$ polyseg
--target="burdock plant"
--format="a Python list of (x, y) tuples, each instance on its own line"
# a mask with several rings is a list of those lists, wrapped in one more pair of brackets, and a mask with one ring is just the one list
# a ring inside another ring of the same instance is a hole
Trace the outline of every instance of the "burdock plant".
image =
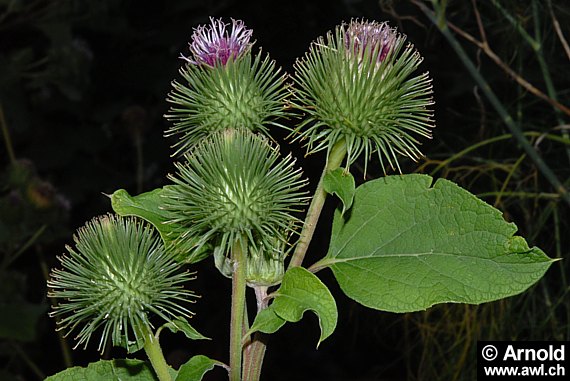
[[(208, 243), (213, 247), (219, 269), (229, 277), (233, 271), (225, 259), (231, 252), (234, 245), (241, 244), (271, 261), (275, 256), (282, 257), (288, 238), (300, 221), (294, 214), (300, 212), (306, 196), (302, 189), (306, 182), (301, 179), (301, 171), (295, 168), (292, 157), (281, 158), (277, 149), (270, 144), (266, 138), (252, 133), (245, 129), (237, 130), (229, 129), (223, 132), (214, 133), (208, 138), (203, 139), (186, 158), (184, 162), (176, 164), (178, 172), (170, 177), (175, 185), (166, 189), (164, 193), (164, 209), (172, 214), (169, 223), (182, 227), (183, 233), (177, 238), (182, 241), (191, 240), (195, 250), (201, 250), (202, 246)], [(272, 284), (280, 281), (282, 274), (277, 271), (268, 283)], [(259, 283), (263, 280), (251, 278), (250, 282)]]
[[(431, 80), (426, 72), (417, 74), (422, 58), (405, 37), (387, 24), (360, 20), (344, 23), (311, 45), (307, 54), (296, 62), (291, 84), (267, 56), (252, 52), (251, 33), (239, 19), (228, 24), (212, 18), (209, 25), (196, 27), (181, 74), (184, 82), (175, 82), (167, 100), (174, 105), (166, 117), (174, 124), (166, 133), (177, 138), (175, 171), (167, 177), (171, 184), (133, 197), (122, 189), (111, 195), (112, 207), (120, 217), (107, 216), (95, 220), (79, 231), (75, 248), (60, 260), (64, 269), (51, 271), (50, 293), (58, 302), (52, 314), (64, 330), (77, 333), (78, 345), (98, 336), (100, 350), (108, 343), (126, 348), (131, 352), (142, 346), (149, 355), (153, 371), (143, 362), (91, 364), (87, 369), (74, 368), (52, 376), (50, 380), (87, 379), (92, 372), (109, 379), (173, 381), (198, 380), (215, 365), (227, 369), (231, 381), (259, 381), (268, 336), (287, 323), (298, 322), (308, 309), (318, 315), (320, 330), (319, 343), (334, 332), (338, 315), (334, 297), (315, 273), (330, 268), (344, 293), (362, 305), (382, 311), (399, 312), (419, 311), (443, 302), (479, 304), (521, 293), (543, 276), (552, 262), (539, 248), (530, 248), (523, 238), (515, 235), (516, 225), (504, 221), (500, 212), (450, 181), (418, 174), (402, 175), (399, 161), (403, 156), (415, 161), (421, 160), (420, 138), (430, 138), (434, 124)], [(176, 370), (166, 366), (152, 319), (163, 320), (172, 331), (182, 330), (190, 339), (204, 338), (186, 320), (190, 313), (185, 304), (193, 294), (182, 288), (191, 275), (178, 268), (206, 259), (231, 280), (229, 364), (197, 354)], [(292, 141), (304, 141), (308, 154), (319, 151), (328, 153), (322, 175), (312, 198), (307, 197), (304, 178), (291, 155), (281, 156), (280, 147), (269, 137), (274, 127), (285, 123), (283, 117), (291, 116), (294, 108), (296, 117), (287, 121)], [(327, 196), (334, 195), (339, 206), (333, 217), (329, 246), (315, 248), (321, 258), (307, 268), (301, 266)], [(370, 162), (378, 162), (383, 171), (396, 170), (401, 173), (365, 182), (357, 188), (350, 169), (356, 161), (363, 160), (365, 173)], [(256, 302), (255, 317), (247, 307), (246, 287), (254, 289)], [(303, 220), (304, 205), (310, 198), (310, 205)]]
[(399, 169), (398, 156), (406, 156), (417, 161), (421, 156), (417, 137), (431, 138), (431, 130), (434, 126), (433, 111), (429, 108), (433, 104), (431, 80), (427, 73), (419, 74), (414, 73), (423, 59), (410, 43), (406, 44), (406, 38), (386, 23), (371, 22), (355, 20), (337, 27), (336, 31), (318, 39), (303, 58), (295, 64), (298, 91), (294, 93), (297, 107), (304, 111), (307, 117), (296, 129), (296, 139), (306, 139), (309, 153), (325, 150), (330, 154), (334, 147), (342, 146), (341, 151), (346, 151), (348, 167), (364, 152), (365, 174), (368, 161), (372, 153), (377, 152), (381, 166), (385, 172), (385, 160), (390, 167)]
[(166, 136), (177, 135), (181, 139), (175, 144), (178, 154), (186, 152), (203, 137), (208, 137), (211, 133), (231, 128), (245, 128), (251, 131), (269, 134), (269, 126), (279, 126), (279, 118), (287, 115), (284, 102), (287, 93), (284, 77), (269, 56), (259, 51), (253, 54), (251, 38), (252, 31), (246, 28), (241, 20), (232, 20), (231, 31), (222, 20), (211, 19), (211, 25), (197, 27), (192, 37), (189, 57), (181, 56), (188, 63), (179, 70), (185, 82), (173, 81), (173, 90), (167, 100), (175, 105), (166, 116), (174, 124), (166, 131)]
[(167, 374), (167, 367), (158, 344), (158, 331), (155, 336), (151, 317), (155, 317), (165, 323), (175, 324), (175, 320), (189, 317), (193, 314), (187, 308), (188, 303), (193, 301), (194, 293), (183, 288), (184, 284), (192, 278), (190, 273), (181, 270), (179, 265), (165, 252), (163, 243), (150, 225), (130, 218), (107, 215), (92, 220), (79, 230), (75, 238), (75, 248), (67, 246), (68, 254), (59, 258), (63, 269), (53, 269), (48, 285), (50, 291), (47, 295), (58, 301), (51, 316), (56, 317), (59, 327), (68, 334), (76, 331), (77, 346), (82, 344), (86, 347), (91, 338), (99, 332), (98, 348), (102, 353), (105, 346), (111, 344), (139, 350), (143, 346), (158, 374)]

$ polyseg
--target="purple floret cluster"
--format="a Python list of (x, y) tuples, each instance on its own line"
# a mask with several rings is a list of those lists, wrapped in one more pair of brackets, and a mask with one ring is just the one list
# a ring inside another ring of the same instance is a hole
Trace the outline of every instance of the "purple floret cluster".
[(194, 29), (189, 48), (191, 54), (190, 58), (182, 55), (181, 58), (194, 65), (206, 65), (212, 67), (219, 65), (225, 65), (230, 59), (234, 60), (246, 52), (251, 46), (250, 40), (252, 35), (252, 30), (245, 27), (243, 21), (232, 19), (231, 30), (229, 28), (229, 24), (225, 23), (220, 19), (215, 19), (211, 17), (209, 25), (202, 25)]
[(376, 61), (381, 62), (384, 60), (394, 45), (397, 35), (394, 29), (389, 27), (387, 23), (381, 23), (355, 20), (350, 22), (346, 29), (345, 40), (346, 48), (349, 49), (361, 59), (363, 58), (366, 50), (369, 49), (370, 53), (376, 55)]

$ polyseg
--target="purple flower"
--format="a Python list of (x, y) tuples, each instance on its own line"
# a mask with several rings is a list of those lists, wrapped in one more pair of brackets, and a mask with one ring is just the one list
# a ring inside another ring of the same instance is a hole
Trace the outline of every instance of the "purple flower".
[(377, 63), (382, 62), (386, 57), (394, 45), (397, 35), (394, 29), (390, 28), (386, 22), (381, 23), (364, 21), (352, 20), (348, 26), (345, 33), (345, 43), (348, 50), (356, 55), (363, 60), (367, 48), (372, 59), (376, 58)]
[(181, 56), (181, 58), (194, 65), (206, 65), (213, 67), (220, 64), (225, 65), (231, 59), (235, 60), (252, 46), (250, 39), (252, 35), (252, 30), (245, 27), (243, 21), (232, 19), (231, 32), (226, 28), (230, 25), (225, 23), (220, 19), (215, 19), (210, 16), (210, 25), (202, 25), (194, 29), (189, 48), (191, 55), (190, 57)]

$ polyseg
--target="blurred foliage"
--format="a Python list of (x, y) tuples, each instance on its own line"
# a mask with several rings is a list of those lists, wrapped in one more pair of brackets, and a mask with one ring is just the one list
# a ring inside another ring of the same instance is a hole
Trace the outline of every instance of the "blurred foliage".
[(91, 217), (109, 210), (108, 200), (101, 192), (109, 193), (122, 186), (136, 191), (162, 183), (169, 162), (168, 143), (162, 137), (162, 115), (166, 109), (164, 98), (176, 73), (178, 54), (199, 18), (210, 8), (199, 1), (181, 1), (168, 7), (154, 2), (43, 0), (0, 1), (0, 122), (3, 136), (0, 163), (0, 358), (3, 364), (0, 380), (41, 379), (71, 364), (69, 346), (63, 338), (55, 334), (53, 322), (47, 318), (48, 302), (45, 296), (45, 276), (75, 228)]

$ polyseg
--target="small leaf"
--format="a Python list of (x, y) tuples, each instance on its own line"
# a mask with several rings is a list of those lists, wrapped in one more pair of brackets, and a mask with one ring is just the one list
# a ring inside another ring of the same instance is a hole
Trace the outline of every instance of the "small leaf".
[[(75, 367), (69, 368), (52, 376), (47, 377), (45, 381), (107, 381), (111, 380), (132, 381), (159, 381), (152, 368), (149, 364), (140, 360), (130, 359), (123, 360), (117, 359), (112, 361), (104, 360), (89, 364), (87, 367)], [(177, 372), (169, 367), (169, 373), (173, 379), (177, 377)]]
[(338, 168), (332, 171), (328, 171), (323, 178), (323, 186), (325, 191), (330, 194), (334, 194), (341, 199), (343, 204), (342, 215), (352, 206), (355, 189), (355, 182), (353, 177), (350, 173), (341, 168)]
[(164, 210), (160, 209), (161, 201), (162, 188), (160, 188), (135, 196), (130, 196), (126, 190), (122, 189), (117, 190), (110, 196), (113, 209), (118, 214), (122, 216), (137, 216), (144, 219), (152, 224), (158, 229), (161, 234), (166, 234), (172, 231), (171, 226), (163, 223), (169, 219)]
[(144, 337), (140, 336), (134, 337), (135, 340), (127, 341), (124, 335), (117, 333), (116, 337), (113, 338), (113, 343), (115, 346), (119, 346), (126, 349), (128, 354), (130, 354), (140, 351), (144, 346)]
[(176, 377), (175, 381), (201, 381), (204, 374), (213, 369), (216, 365), (221, 366), (225, 368), (225, 365), (219, 361), (213, 360), (203, 355), (198, 355), (193, 357), (187, 362), (181, 366), (178, 372), (178, 376)]
[(186, 337), (192, 340), (212, 340), (205, 336), (200, 333), (188, 323), (186, 319), (180, 318), (176, 318), (171, 322), (164, 324), (161, 328), (167, 328), (174, 333), (176, 333), (180, 331), (184, 333)]
[(245, 336), (248, 336), (254, 332), (259, 331), (264, 333), (269, 334), (273, 333), (280, 329), (286, 322), (283, 318), (279, 317), (275, 312), (273, 307), (269, 306), (269, 307), (259, 312), (256, 317), (253, 324)]
[(135, 196), (130, 196), (126, 190), (122, 189), (115, 191), (110, 197), (113, 210), (120, 216), (135, 216), (143, 219), (152, 224), (158, 231), (165, 244), (166, 248), (174, 254), (179, 262), (192, 263), (196, 263), (207, 257), (211, 252), (210, 248), (206, 245), (199, 251), (191, 250), (191, 244), (186, 243), (182, 248), (176, 240), (185, 231), (181, 226), (173, 223), (169, 223), (170, 217), (168, 212), (162, 208), (162, 196), (165, 189), (173, 185), (160, 188)]
[(521, 293), (541, 278), (553, 262), (538, 248), (530, 248), (522, 237), (513, 236), (517, 229), (514, 224), (506, 222), (499, 211), (450, 181), (439, 179), (431, 188), (432, 178), (427, 175), (415, 175), (390, 176), (365, 183), (356, 190), (351, 216), (347, 221), (338, 211), (334, 218), (331, 242), (327, 256), (314, 266), (330, 266), (343, 291), (350, 297), (367, 307), (394, 312), (411, 312), (425, 309), (435, 304), (448, 302), (478, 304), (503, 298)]
[[(335, 301), (327, 287), (321, 282), (319, 278), (307, 270), (301, 267), (295, 267), (285, 272), (281, 286), (275, 293), (275, 298), (272, 304), (262, 314), (261, 320), (257, 323), (257, 317), (254, 323), (254, 327), (256, 323), (260, 331), (268, 333), (274, 332), (283, 325), (280, 320), (271, 315), (273, 312), (277, 317), (289, 322), (296, 322), (301, 319), (305, 311), (310, 310), (314, 312), (318, 318), (321, 331), (320, 337), (317, 346), (333, 332), (337, 323), (338, 314)], [(249, 333), (254, 332), (251, 329)]]

